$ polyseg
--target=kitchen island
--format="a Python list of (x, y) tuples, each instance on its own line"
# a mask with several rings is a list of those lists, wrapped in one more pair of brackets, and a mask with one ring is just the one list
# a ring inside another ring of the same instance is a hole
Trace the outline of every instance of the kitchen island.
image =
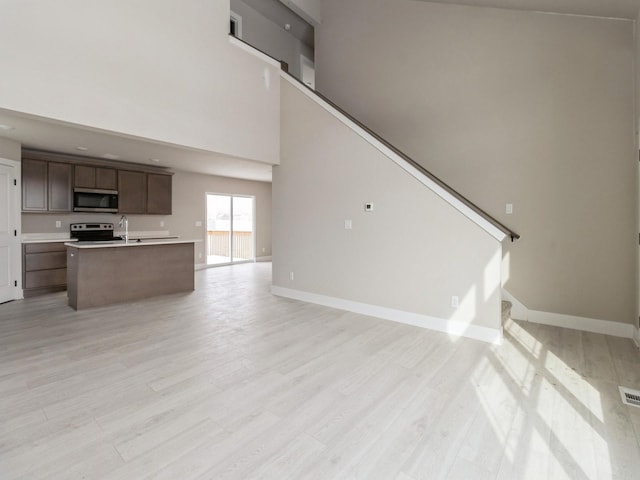
[(155, 296), (194, 290), (194, 241), (170, 239), (162, 240), (86, 242), (82, 241), (65, 243), (67, 250), (67, 288), (69, 305), (76, 310), (137, 300)]

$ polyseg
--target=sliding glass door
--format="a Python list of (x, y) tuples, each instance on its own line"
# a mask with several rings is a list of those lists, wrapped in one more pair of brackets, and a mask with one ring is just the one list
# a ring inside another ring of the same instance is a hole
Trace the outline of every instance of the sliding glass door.
[(207, 265), (216, 265), (255, 261), (255, 227), (255, 202), (254, 197), (235, 195), (207, 194)]

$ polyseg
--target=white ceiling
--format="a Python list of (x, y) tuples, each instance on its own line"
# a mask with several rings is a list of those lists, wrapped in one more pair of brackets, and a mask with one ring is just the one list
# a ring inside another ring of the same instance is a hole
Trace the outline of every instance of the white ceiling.
[(640, 0), (421, 0), (436, 3), (442, 3), (501, 8), (569, 14), (630, 19), (636, 20), (640, 7)]
[[(44, 150), (62, 153), (102, 158), (107, 154), (117, 155), (121, 161), (166, 167), (171, 169), (229, 177), (270, 182), (272, 177), (272, 168), (269, 164), (232, 157), (212, 152), (193, 149), (136, 138), (76, 125), (59, 122), (0, 109), (0, 124), (13, 126), (13, 130), (5, 131), (0, 129), (0, 137), (20, 142), (26, 148)], [(86, 147), (87, 151), (80, 151), (76, 147)], [(157, 162), (150, 159), (161, 160)]]

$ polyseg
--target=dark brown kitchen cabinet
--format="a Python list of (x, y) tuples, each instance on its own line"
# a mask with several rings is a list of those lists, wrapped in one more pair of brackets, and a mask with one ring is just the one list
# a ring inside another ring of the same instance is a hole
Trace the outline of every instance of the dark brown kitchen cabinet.
[(23, 244), (23, 286), (24, 296), (28, 297), (51, 292), (65, 290), (67, 282), (67, 271), (66, 248), (63, 242), (53, 242), (51, 243)]
[(106, 168), (96, 167), (96, 189), (117, 190), (117, 170), (112, 168)]
[(142, 214), (146, 213), (147, 181), (147, 174), (143, 172), (130, 171), (126, 170), (118, 170), (118, 213), (129, 214)]
[(82, 165), (75, 165), (74, 182), (74, 186), (82, 188), (91, 188), (107, 190), (117, 190), (117, 170), (114, 168), (107, 168)]
[(28, 212), (70, 212), (72, 208), (72, 189), (71, 184), (72, 166), (68, 164), (29, 159), (22, 159), (22, 210)]
[(48, 162), (48, 212), (70, 212), (72, 209), (72, 165), (63, 163)]
[(172, 215), (172, 177), (169, 175), (147, 173), (147, 214), (157, 214)]
[(80, 188), (119, 191), (119, 213), (126, 214), (172, 215), (172, 173), (165, 169), (85, 157), (79, 157), (50, 152), (23, 150), (22, 161), (22, 212), (45, 212), (60, 213), (73, 211), (73, 188)]
[(47, 211), (48, 201), (47, 178), (47, 161), (24, 159), (22, 161), (22, 211)]

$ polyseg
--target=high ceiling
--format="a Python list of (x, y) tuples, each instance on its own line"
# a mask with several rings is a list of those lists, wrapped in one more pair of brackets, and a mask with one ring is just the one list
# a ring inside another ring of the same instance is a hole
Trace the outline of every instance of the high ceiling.
[[(120, 160), (167, 167), (178, 170), (262, 181), (271, 181), (271, 166), (261, 163), (188, 148), (141, 139), (26, 115), (0, 109), (0, 124), (14, 126), (12, 130), (0, 130), (0, 137), (18, 141), (25, 147), (100, 158), (110, 154), (118, 156)], [(640, 0), (413, 0), (440, 3), (502, 8), (629, 19), (636, 20), (640, 6)], [(277, 0), (243, 0), (273, 21), (290, 23), (299, 36), (309, 35), (303, 22)], [(86, 151), (80, 151), (76, 147), (86, 147)]]
[(618, 18), (631, 19), (636, 20), (640, 7), (640, 0), (420, 0), (436, 3), (458, 4), (463, 5), (489, 7), (534, 11), (592, 16)]

